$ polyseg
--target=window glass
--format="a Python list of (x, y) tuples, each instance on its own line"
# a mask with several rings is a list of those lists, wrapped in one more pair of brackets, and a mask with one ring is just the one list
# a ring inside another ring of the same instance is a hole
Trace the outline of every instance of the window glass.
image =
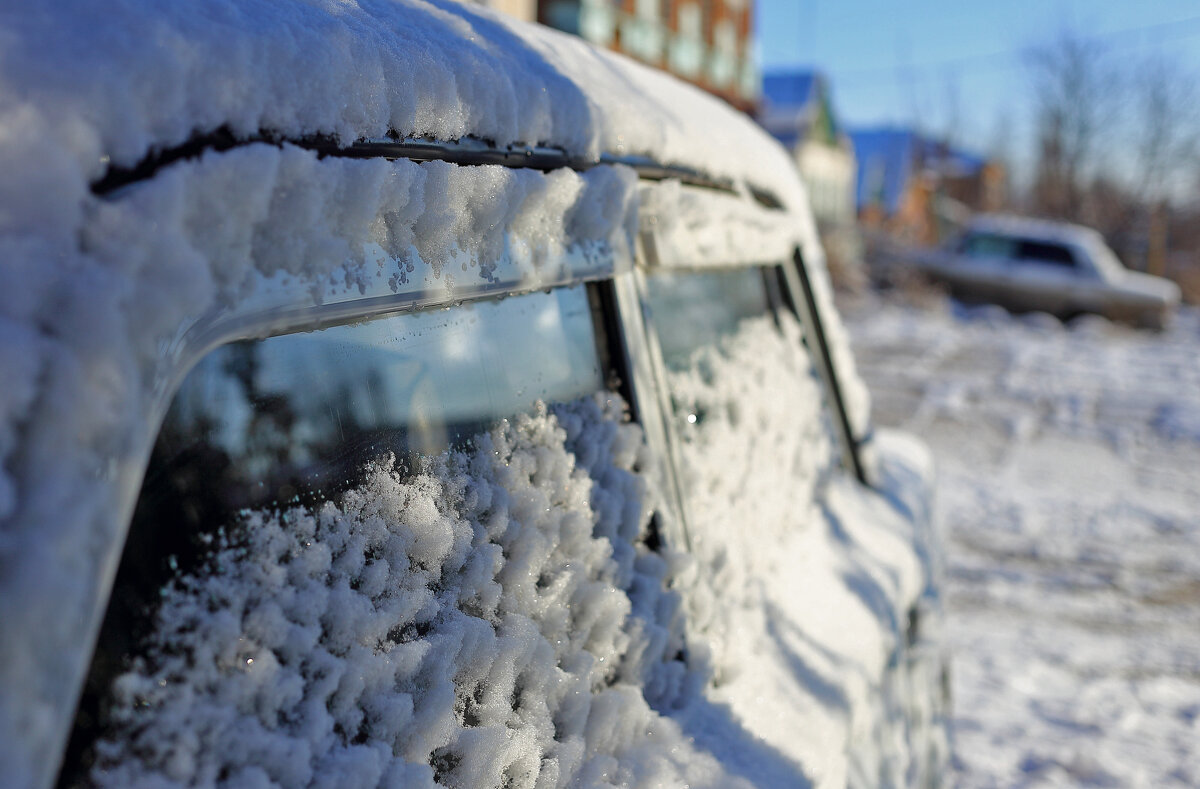
[(675, 371), (687, 369), (692, 355), (699, 348), (717, 346), (722, 338), (735, 335), (742, 320), (765, 315), (771, 310), (766, 287), (760, 269), (739, 270), (696, 273), (658, 273), (648, 278), (649, 304), (653, 322), (666, 366)]
[(1019, 243), (1016, 257), (1020, 262), (1047, 264), (1064, 267), (1075, 267), (1075, 262), (1074, 256), (1069, 247), (1061, 244), (1028, 240), (1023, 240)]
[(965, 237), (962, 243), (962, 251), (966, 256), (974, 258), (1002, 257), (1007, 258), (1012, 257), (1016, 246), (1015, 240), (1008, 237), (983, 233), (974, 233)]
[(828, 423), (816, 377), (797, 322), (790, 313), (774, 314), (761, 268), (750, 268), (721, 272), (658, 273), (648, 278), (649, 321), (662, 349), (680, 454), (682, 485), (691, 531), (720, 530), (749, 516), (768, 534), (788, 521), (791, 508), (810, 497), (817, 472), (832, 462)]
[(398, 315), (361, 323), (226, 345), (209, 354), (189, 373), (174, 399), (162, 427), (142, 489), (134, 524), (170, 520), (180, 525), (177, 533), (191, 535), (225, 526), (242, 510), (315, 503), (357, 484), (365, 463), (391, 453), (402, 466), (415, 467), (421, 458), (461, 444), (500, 419), (529, 410), (535, 401), (566, 402), (603, 387), (587, 293), (582, 286), (426, 312)]
[[(710, 659), (717, 682), (744, 670), (744, 655), (735, 645), (753, 637), (755, 617), (773, 604), (762, 598), (756, 579), (795, 569), (771, 566), (775, 556), (803, 556), (802, 544), (813, 528), (821, 528), (818, 483), (836, 464), (831, 434), (818, 380), (802, 340), (800, 325), (790, 312), (771, 310), (761, 268), (723, 272), (658, 273), (648, 277), (649, 324), (663, 347), (678, 475), (695, 562), (696, 588), (719, 590), (720, 601), (704, 595), (684, 599), (689, 642), (711, 645)], [(744, 707), (737, 710), (749, 730), (767, 739), (777, 730), (778, 720)], [(763, 544), (778, 550), (762, 551)]]
[(535, 400), (566, 401), (602, 387), (587, 293), (580, 287), (381, 319), (225, 346), (208, 355), (188, 376), (176, 396), (165, 421), (142, 497), (153, 496), (160, 483), (172, 494), (171, 469), (180, 462), (192, 463), (197, 453), (211, 454), (223, 477), (216, 495), (231, 512), (246, 507), (285, 506), (298, 496), (325, 496), (337, 491), (365, 460), (391, 451), (401, 459), (437, 453), (464, 440), (496, 420), (527, 410)]
[(102, 718), (100, 705), (114, 677), (127, 668), (153, 621), (149, 615), (173, 578), (200, 571), (216, 545), (236, 541), (251, 519), (287, 518), (298, 508), (315, 512), (323, 501), (339, 502), (341, 492), (361, 488), (385, 460), (402, 476), (420, 473), (427, 461), (450, 449), (479, 454), (472, 438), (507, 417), (532, 410), (535, 402), (568, 403), (604, 388), (589, 296), (581, 286), (425, 312), (394, 315), (367, 322), (226, 345), (210, 353), (187, 375), (169, 409), (150, 460), (77, 720), (67, 763), (76, 771)]

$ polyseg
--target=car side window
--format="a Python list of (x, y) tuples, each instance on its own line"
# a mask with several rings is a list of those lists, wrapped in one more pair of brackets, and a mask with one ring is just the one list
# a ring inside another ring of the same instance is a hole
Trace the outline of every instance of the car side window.
[[(380, 468), (398, 484), (457, 453), (463, 463), (491, 463), (493, 451), (478, 444), (480, 436), (508, 418), (554, 404), (590, 403), (605, 384), (593, 304), (585, 285), (417, 313), (397, 314), (360, 323), (230, 344), (212, 351), (186, 376), (166, 415), (146, 473), (84, 695), (63, 775), (80, 778), (90, 758), (86, 756), (111, 715), (104, 706), (115, 677), (142, 662), (143, 643), (156, 625), (153, 610), (190, 573), (204, 574), (221, 544), (237, 546), (244, 531), (304, 515), (342, 506), (341, 496), (375, 485)], [(572, 424), (581, 423), (580, 411), (593, 414), (582, 404), (572, 412)]]
[(729, 271), (674, 273), (660, 272), (649, 277), (647, 283), (652, 318), (666, 367), (673, 372), (686, 369), (693, 353), (699, 348), (718, 345), (722, 338), (733, 337), (742, 321), (769, 314), (771, 308), (767, 287), (760, 269), (747, 268)]
[(788, 310), (774, 309), (765, 274), (774, 270), (749, 268), (732, 271), (656, 272), (647, 276), (648, 327), (662, 342), (677, 472), (700, 589), (721, 590), (721, 605), (706, 603), (706, 593), (687, 597), (686, 621), (690, 640), (716, 647), (709, 658), (717, 679), (739, 672), (740, 654), (732, 647), (747, 612), (763, 606), (753, 579), (771, 571), (758, 564), (762, 545), (783, 546), (802, 539), (819, 520), (818, 485), (836, 464), (832, 428), (798, 320)]
[(391, 452), (401, 465), (415, 466), (420, 458), (459, 447), (496, 421), (529, 410), (534, 401), (564, 402), (601, 389), (603, 380), (587, 296), (583, 286), (406, 315), (226, 345), (209, 354), (187, 376), (166, 416), (142, 490), (138, 516), (162, 519), (164, 506), (192, 532), (216, 530), (240, 510), (317, 503), (355, 485), (364, 463)]
[(967, 258), (1010, 258), (1014, 256), (1016, 245), (1015, 239), (1004, 236), (986, 233), (971, 233), (964, 238), (961, 244), (961, 251)]
[[(748, 268), (729, 271), (657, 272), (647, 278), (650, 324), (662, 349), (675, 433), (680, 445), (682, 486), (692, 526), (701, 531), (745, 519), (746, 514), (788, 498), (768, 496), (768, 491), (784, 485), (804, 498), (819, 469), (831, 463), (830, 424), (798, 321), (789, 312), (774, 309), (767, 275), (772, 269)], [(782, 523), (790, 519), (782, 510), (754, 518), (758, 522)]]
[(1075, 256), (1070, 248), (1062, 244), (1025, 239), (1022, 239), (1017, 246), (1016, 258), (1018, 262), (1048, 265), (1069, 268), (1077, 267)]

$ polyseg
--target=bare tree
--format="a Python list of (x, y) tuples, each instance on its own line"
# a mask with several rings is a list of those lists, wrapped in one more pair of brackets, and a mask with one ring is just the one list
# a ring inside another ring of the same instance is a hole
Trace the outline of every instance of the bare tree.
[(1147, 204), (1169, 200), (1172, 189), (1182, 183), (1184, 177), (1192, 175), (1188, 166), (1194, 165), (1200, 134), (1200, 114), (1197, 110), (1197, 93), (1193, 75), (1186, 73), (1176, 62), (1159, 55), (1151, 55), (1133, 69), (1131, 107), (1134, 112), (1133, 140), (1137, 169), (1134, 185), (1139, 199)]
[(1157, 54), (1141, 62), (1133, 71), (1133, 93), (1130, 104), (1134, 112), (1133, 145), (1137, 171), (1133, 184), (1141, 210), (1147, 240), (1145, 269), (1156, 274), (1165, 274), (1168, 245), (1168, 210), (1173, 194), (1186, 180), (1195, 164), (1200, 120), (1196, 107), (1197, 92), (1192, 79), (1176, 63)]
[(1084, 218), (1084, 195), (1087, 185), (1097, 174), (1103, 144), (1107, 143), (1120, 105), (1119, 98), (1120, 74), (1103, 44), (1063, 32), (1053, 43), (1029, 50), (1027, 61), (1035, 88), (1038, 158), (1033, 197), (1037, 210), (1054, 217), (1078, 221)]
[(948, 71), (943, 78), (943, 107), (940, 138), (946, 145), (951, 146), (957, 145), (960, 141), (963, 133), (963, 111), (958, 79), (954, 73)]
[(988, 210), (1004, 210), (1017, 207), (1024, 209), (1023, 201), (1017, 201), (1017, 195), (1025, 190), (1026, 184), (1015, 182), (1019, 172), (1013, 150), (1014, 134), (1014, 126), (1013, 115), (1010, 109), (1005, 107), (995, 116), (987, 151), (988, 158), (993, 165), (1000, 168), (1002, 175), (1001, 193), (987, 206)]

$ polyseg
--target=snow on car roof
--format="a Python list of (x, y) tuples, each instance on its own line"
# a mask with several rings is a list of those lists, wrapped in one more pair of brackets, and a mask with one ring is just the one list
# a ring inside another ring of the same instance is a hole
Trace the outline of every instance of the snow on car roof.
[(343, 144), (388, 135), (454, 140), (470, 136), (500, 144), (538, 144), (561, 148), (575, 156), (638, 155), (757, 185), (795, 206), (796, 186), (784, 152), (744, 114), (675, 78), (546, 27), (522, 23), (485, 8), (445, 1), (405, 0), (341, 4), (219, 1), (205, 3), (204, 13), (177, 4), (73, 1), (56, 5), (53, 14), (14, 7), (3, 16), (6, 114), (25, 118), (15, 131), (42, 137), (41, 144), (77, 165), (87, 180), (96, 180), (110, 163), (131, 166), (152, 150), (178, 146), (196, 135), (227, 128), (242, 139), (267, 131), (287, 138), (328, 134)]

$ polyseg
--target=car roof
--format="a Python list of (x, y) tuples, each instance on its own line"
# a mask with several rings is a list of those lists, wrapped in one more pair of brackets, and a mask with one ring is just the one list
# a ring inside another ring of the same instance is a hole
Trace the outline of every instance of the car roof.
[(968, 223), (967, 232), (988, 233), (1011, 236), (1018, 236), (1029, 239), (1069, 245), (1086, 246), (1101, 238), (1095, 229), (1080, 225), (1058, 221), (999, 214), (986, 214), (976, 216)]

